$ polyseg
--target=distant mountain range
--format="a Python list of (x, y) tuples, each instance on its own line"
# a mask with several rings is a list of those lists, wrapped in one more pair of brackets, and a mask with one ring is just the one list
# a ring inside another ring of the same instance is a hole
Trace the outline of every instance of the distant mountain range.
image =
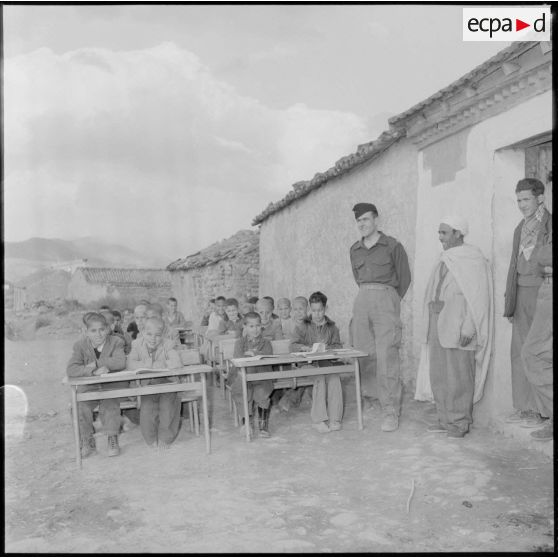
[(72, 262), (75, 263), (86, 259), (83, 265), (103, 267), (165, 267), (168, 261), (153, 261), (136, 251), (124, 246), (107, 242), (93, 237), (86, 237), (73, 240), (51, 239), (34, 237), (24, 241), (4, 243), (4, 253), (5, 279), (14, 282), (40, 270)]

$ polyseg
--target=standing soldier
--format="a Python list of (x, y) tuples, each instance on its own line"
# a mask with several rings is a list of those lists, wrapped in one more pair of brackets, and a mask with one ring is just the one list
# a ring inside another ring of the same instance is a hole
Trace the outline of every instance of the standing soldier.
[(516, 422), (527, 428), (540, 427), (544, 422), (538, 410), (532, 385), (527, 377), (525, 367), (521, 357), (521, 352), (532, 324), (535, 312), (538, 291), (543, 281), (543, 276), (535, 271), (535, 267), (531, 263), (532, 254), (538, 252), (541, 246), (550, 240), (552, 232), (552, 216), (544, 205), (544, 185), (540, 180), (533, 178), (523, 178), (516, 185), (517, 204), (524, 217), (514, 231), (512, 252), (506, 285), (504, 314), (512, 323), (511, 356), (511, 378), (514, 413), (506, 419), (508, 423)]
[[(411, 276), (406, 252), (400, 242), (378, 230), (377, 220), (378, 214), (376, 206), (370, 203), (358, 203), (353, 208), (357, 225), (362, 238), (350, 247), (350, 256), (353, 273), (359, 288), (353, 309), (352, 331), (355, 348), (367, 352), (369, 356), (361, 359), (362, 383), (362, 393), (369, 406), (372, 398), (378, 396), (381, 405), (383, 418), (381, 430), (386, 432), (398, 430), (402, 391), (399, 350), (401, 339), (400, 301), (407, 291), (411, 281)], [(373, 384), (375, 379), (377, 383), (377, 396), (374, 392)]]

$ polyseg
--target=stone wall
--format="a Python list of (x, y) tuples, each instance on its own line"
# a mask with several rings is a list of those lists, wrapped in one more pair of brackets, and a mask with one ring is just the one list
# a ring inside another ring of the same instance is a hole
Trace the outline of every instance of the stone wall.
[(173, 296), (171, 286), (146, 286), (130, 284), (128, 285), (120, 285), (93, 283), (87, 282), (79, 270), (72, 275), (68, 290), (68, 298), (76, 300), (85, 305), (95, 302), (106, 297), (111, 297), (117, 299), (131, 299), (138, 302), (143, 298), (152, 302), (159, 302), (164, 303), (169, 297)]
[[(349, 256), (349, 248), (359, 237), (352, 208), (356, 202), (367, 201), (377, 204), (380, 216), (380, 230), (400, 240), (407, 252), (412, 270), (414, 264), (415, 242), (417, 167), (417, 150), (404, 138), (372, 160), (327, 183), (272, 215), (262, 223), (260, 243), (260, 295), (271, 295), (276, 299), (282, 297), (309, 296), (315, 289), (324, 292), (329, 298), (329, 316), (338, 324), (343, 342), (348, 342), (348, 326), (357, 289), (353, 276)], [(415, 377), (417, 355), (412, 351), (412, 284), (402, 303), (403, 336), (402, 357), (404, 379), (408, 382)]]
[(209, 299), (220, 296), (240, 298), (244, 296), (258, 296), (259, 266), (259, 253), (257, 247), (253, 251), (236, 257), (223, 260), (198, 268), (183, 270), (171, 271), (172, 291), (178, 302), (179, 308), (188, 320), (193, 320), (195, 324), (199, 324)]

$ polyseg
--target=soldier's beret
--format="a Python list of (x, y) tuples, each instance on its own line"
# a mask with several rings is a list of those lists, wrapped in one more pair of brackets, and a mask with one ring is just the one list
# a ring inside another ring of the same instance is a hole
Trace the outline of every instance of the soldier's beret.
[(352, 209), (355, 214), (355, 219), (358, 219), (362, 215), (368, 212), (372, 212), (377, 218), (378, 214), (377, 209), (375, 205), (370, 203), (357, 203)]

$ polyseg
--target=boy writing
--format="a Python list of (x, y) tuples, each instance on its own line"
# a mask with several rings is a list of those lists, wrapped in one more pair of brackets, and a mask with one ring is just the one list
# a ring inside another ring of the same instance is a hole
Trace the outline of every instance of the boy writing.
[[(181, 400), (178, 393), (163, 393), (162, 394), (142, 395), (140, 410), (140, 428), (145, 441), (151, 448), (157, 445), (161, 449), (167, 449), (176, 437), (179, 429)], [(183, 367), (181, 361), (172, 341), (164, 337), (164, 323), (159, 317), (147, 319), (142, 336), (132, 343), (132, 349), (127, 360), (127, 369), (134, 370), (143, 368), (154, 369), (174, 369)], [(156, 378), (142, 381), (142, 385), (170, 383), (167, 378)]]
[[(83, 319), (85, 327), (84, 336), (74, 344), (72, 355), (67, 366), (67, 377), (95, 376), (125, 369), (126, 359), (124, 352), (124, 342), (117, 336), (109, 335), (110, 329), (104, 316), (95, 312), (87, 312)], [(99, 404), (99, 417), (104, 430), (108, 436), (108, 456), (117, 456), (120, 452), (118, 437), (121, 422), (120, 409), (120, 399), (105, 399), (98, 401), (78, 402), (78, 415), (80, 434), (80, 449), (82, 458), (89, 456), (96, 448), (95, 443), (93, 421), (93, 409)], [(79, 393), (101, 389), (116, 389), (128, 387), (128, 382), (114, 382), (103, 388), (103, 384), (78, 387)]]
[[(341, 423), (343, 412), (343, 405), (341, 381), (338, 374), (314, 377), (313, 396), (311, 415), (313, 426), (318, 432), (324, 433), (341, 429)], [(325, 314), (327, 307), (327, 296), (318, 291), (309, 296), (311, 319), (305, 319), (301, 326), (297, 328), (297, 337), (292, 344), (297, 351), (309, 351), (314, 343), (324, 343), (327, 349), (342, 348), (338, 327)], [(318, 362), (319, 365), (328, 366), (326, 362)]]
[[(233, 358), (239, 358), (260, 355), (272, 355), (271, 342), (263, 337), (261, 319), (257, 313), (249, 312), (244, 318), (244, 325), (245, 335), (238, 338), (235, 345)], [(261, 437), (269, 437), (268, 424), (270, 397), (273, 390), (273, 384), (271, 380), (260, 381), (247, 383), (249, 410), (255, 403), (257, 411), (259, 429)], [(249, 427), (250, 420), (246, 421), (244, 414), (242, 384), (241, 378), (237, 370), (233, 367), (229, 380), (231, 384), (231, 393), (242, 419), (243, 430)], [(249, 369), (254, 373), (267, 371), (270, 367), (260, 366)]]

